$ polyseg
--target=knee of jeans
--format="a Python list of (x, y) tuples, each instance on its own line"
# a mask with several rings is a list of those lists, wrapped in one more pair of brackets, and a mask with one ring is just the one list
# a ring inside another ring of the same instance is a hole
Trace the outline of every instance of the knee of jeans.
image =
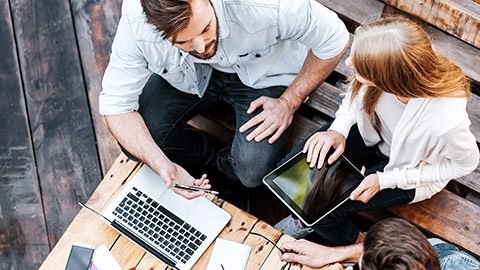
[(267, 162), (251, 158), (234, 158), (235, 170), (236, 175), (240, 180), (243, 185), (247, 187), (256, 187), (261, 185), (263, 177), (271, 171), (274, 164), (270, 164)]

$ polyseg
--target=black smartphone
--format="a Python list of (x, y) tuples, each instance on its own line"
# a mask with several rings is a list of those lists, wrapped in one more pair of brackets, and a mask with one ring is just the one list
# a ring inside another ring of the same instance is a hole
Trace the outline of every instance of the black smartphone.
[(68, 260), (65, 270), (88, 270), (91, 261), (95, 248), (94, 246), (83, 244), (77, 243), (73, 243)]

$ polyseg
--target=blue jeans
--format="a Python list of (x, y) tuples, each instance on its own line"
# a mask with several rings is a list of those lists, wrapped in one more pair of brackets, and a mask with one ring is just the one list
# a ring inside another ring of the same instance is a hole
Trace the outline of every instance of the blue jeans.
[[(254, 128), (243, 133), (238, 132), (240, 126), (262, 111), (261, 107), (251, 114), (246, 114), (251, 102), (261, 96), (265, 96), (277, 98), (285, 91), (286, 87), (282, 86), (277, 86), (264, 89), (255, 89), (245, 86), (235, 74), (222, 73), (214, 70), (208, 87), (203, 97), (184, 93), (176, 89), (155, 73), (148, 80), (139, 99), (140, 106), (138, 111), (143, 118), (154, 140), (170, 160), (189, 170), (199, 166), (203, 166), (211, 149), (208, 136), (201, 132), (189, 126), (185, 123), (198, 114), (222, 100), (227, 102), (234, 108), (236, 120), (236, 129), (232, 145), (218, 151), (216, 162), (219, 170), (225, 173), (229, 179), (241, 181), (242, 184), (248, 187), (260, 186), (263, 176), (270, 172), (281, 157), (282, 152), (288, 138), (289, 129), (273, 144), (268, 143), (268, 138), (258, 143), (254, 141), (248, 142), (246, 137)], [(123, 148), (123, 152), (130, 158), (135, 158)]]
[[(348, 245), (354, 243), (358, 237), (359, 231), (353, 222), (350, 215), (357, 212), (386, 208), (408, 203), (414, 200), (415, 190), (405, 190), (397, 188), (381, 190), (366, 203), (349, 200), (340, 206), (312, 227), (325, 241), (328, 246), (339, 246)], [(367, 175), (383, 170), (389, 159), (380, 152), (376, 146), (372, 147), (366, 147), (356, 125), (354, 125), (351, 130), (346, 141), (346, 146), (343, 154), (358, 168), (365, 166)], [(306, 140), (291, 151), (282, 162), (282, 163), (303, 149)], [(330, 123), (317, 131), (325, 131), (330, 127)]]
[(432, 245), (438, 255), (440, 261), (440, 265), (442, 270), (459, 270), (457, 269), (466, 270), (476, 270), (480, 269), (480, 262), (474, 258), (474, 257), (463, 251), (459, 251), (459, 249), (453, 245), (436, 238), (432, 238), (428, 240)]

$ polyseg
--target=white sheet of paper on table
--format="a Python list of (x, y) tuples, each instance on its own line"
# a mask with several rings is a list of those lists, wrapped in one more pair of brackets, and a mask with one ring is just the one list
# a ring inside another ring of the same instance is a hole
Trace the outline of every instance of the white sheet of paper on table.
[(250, 246), (234, 242), (218, 238), (217, 239), (214, 246), (213, 251), (208, 264), (207, 270), (244, 270), (247, 261), (250, 253), (251, 248)]
[(105, 245), (103, 245), (97, 248), (96, 248), (90, 265), (89, 270), (122, 270), (121, 266), (119, 264)]

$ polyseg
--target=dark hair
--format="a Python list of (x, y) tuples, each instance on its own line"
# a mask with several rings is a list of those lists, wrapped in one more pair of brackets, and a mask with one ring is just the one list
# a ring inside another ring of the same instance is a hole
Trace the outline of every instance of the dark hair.
[(361, 262), (361, 269), (366, 270), (382, 269), (399, 270), (440, 270), (440, 266), (438, 256), (433, 247), (428, 241), (426, 237), (414, 226), (405, 220), (398, 218), (390, 218), (381, 221), (374, 225), (369, 229), (363, 244), (364, 250)]
[(163, 37), (167, 39), (172, 38), (174, 43), (179, 32), (186, 28), (192, 15), (191, 0), (141, 0), (141, 4), (146, 15), (147, 22), (155, 26), (157, 30), (163, 34)]

